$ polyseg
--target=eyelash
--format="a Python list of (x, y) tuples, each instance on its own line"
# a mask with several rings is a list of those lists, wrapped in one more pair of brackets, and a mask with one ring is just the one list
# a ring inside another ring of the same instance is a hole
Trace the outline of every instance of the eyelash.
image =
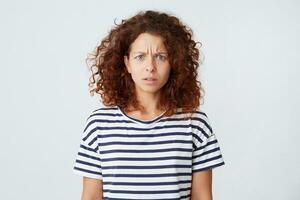
[[(166, 60), (166, 56), (160, 55), (156, 55), (156, 57), (160, 57), (162, 61), (163, 59), (163, 61)], [(135, 57), (136, 59), (140, 60), (142, 56), (145, 56), (143, 55), (139, 55)]]

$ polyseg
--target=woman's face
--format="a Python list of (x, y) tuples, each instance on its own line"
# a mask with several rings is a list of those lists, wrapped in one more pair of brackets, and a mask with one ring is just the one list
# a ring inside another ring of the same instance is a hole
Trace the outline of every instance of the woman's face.
[(167, 51), (165, 46), (163, 43), (163, 38), (159, 36), (152, 35), (148, 33), (141, 33), (131, 45), (129, 55), (130, 57), (124, 56), (124, 62), (126, 66), (128, 72), (130, 73), (133, 80), (135, 82), (136, 90), (139, 94), (144, 93), (150, 93), (157, 94), (160, 90), (165, 84), (168, 80), (171, 67), (169, 63)]

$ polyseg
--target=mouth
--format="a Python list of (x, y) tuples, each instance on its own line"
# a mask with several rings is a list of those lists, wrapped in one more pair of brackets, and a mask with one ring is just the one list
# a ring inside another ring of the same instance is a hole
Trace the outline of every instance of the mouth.
[(157, 79), (153, 78), (144, 78), (143, 81), (145, 81), (145, 84), (150, 85), (155, 85), (157, 83)]
[(154, 78), (145, 78), (142, 80), (152, 81), (156, 81), (158, 79)]

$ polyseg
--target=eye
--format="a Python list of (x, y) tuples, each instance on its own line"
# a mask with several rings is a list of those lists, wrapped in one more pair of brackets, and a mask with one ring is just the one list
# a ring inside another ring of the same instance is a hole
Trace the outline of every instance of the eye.
[(135, 57), (135, 59), (140, 60), (145, 56), (143, 55), (139, 55)]
[(158, 55), (156, 56), (159, 60), (164, 61), (168, 58), (167, 57), (163, 55)]

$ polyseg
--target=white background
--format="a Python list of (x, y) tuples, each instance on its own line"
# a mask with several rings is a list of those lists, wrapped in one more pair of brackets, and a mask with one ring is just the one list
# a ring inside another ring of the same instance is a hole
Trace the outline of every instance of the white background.
[(213, 129), (218, 138), (226, 165), (215, 170), (213, 184), (214, 200), (300, 200), (299, 190), (300, 185), (299, 126), (299, 102), (300, 26), (300, 2), (295, 0), (259, 1), (198, 1), (153, 0), (101, 1), (90, 0), (84, 1), (59, 0), (43, 1), (34, 0), (20, 1), (1, 1), (0, 8), (0, 87), (1, 91), (0, 116), (1, 129), (0, 152), (0, 190), (1, 198), (6, 200), (35, 199), (51, 200), (58, 199), (80, 199), (82, 181), (80, 176), (73, 174), (72, 169), (85, 119), (92, 110), (100, 106), (99, 96), (90, 97), (87, 83), (90, 75), (85, 62), (86, 55), (93, 50), (114, 24), (114, 18), (118, 22), (133, 15), (139, 10), (152, 9), (169, 12), (177, 16), (194, 30), (196, 40), (203, 44), (201, 49), (205, 57), (204, 63), (199, 70), (205, 91), (203, 110), (208, 114)]

